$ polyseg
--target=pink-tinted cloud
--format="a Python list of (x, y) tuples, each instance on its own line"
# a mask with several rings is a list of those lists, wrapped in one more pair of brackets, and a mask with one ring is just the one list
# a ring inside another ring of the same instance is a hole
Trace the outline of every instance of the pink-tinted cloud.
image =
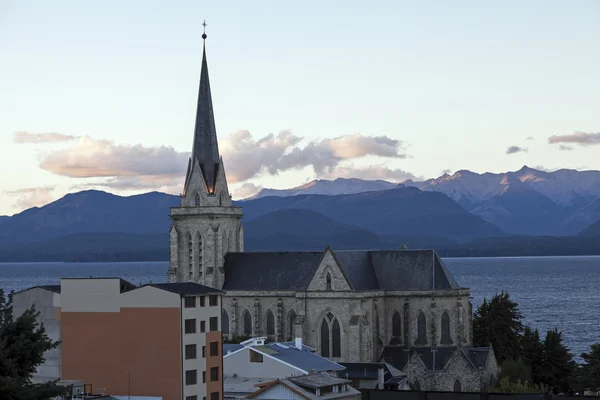
[(582, 146), (596, 145), (600, 145), (600, 132), (594, 133), (581, 132), (577, 131), (572, 134), (568, 135), (554, 135), (549, 137), (548, 141), (550, 144), (561, 143), (571, 143), (576, 144)]
[(13, 142), (21, 144), (32, 143), (50, 143), (69, 142), (78, 138), (75, 136), (52, 132), (48, 133), (32, 133), (25, 131), (14, 132)]
[(23, 188), (4, 192), (9, 196), (15, 197), (16, 199), (14, 206), (20, 209), (27, 209), (33, 207), (37, 207), (45, 205), (55, 200), (52, 194), (55, 188), (54, 186), (45, 186), (43, 187)]

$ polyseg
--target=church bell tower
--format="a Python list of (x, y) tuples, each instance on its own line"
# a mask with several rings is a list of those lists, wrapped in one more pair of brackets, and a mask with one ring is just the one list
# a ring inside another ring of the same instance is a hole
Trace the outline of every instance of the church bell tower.
[(183, 193), (180, 197), (180, 206), (171, 208), (170, 216), (172, 223), (170, 230), (170, 265), (168, 273), (168, 282), (194, 282), (220, 289), (224, 283), (224, 259), (227, 252), (243, 252), (243, 230), (241, 222), (242, 214), (241, 207), (232, 207), (232, 199), (228, 189), (223, 161), (219, 154), (210, 88), (205, 46), (206, 34), (202, 34), (204, 41), (196, 119), (192, 152), (188, 164)]

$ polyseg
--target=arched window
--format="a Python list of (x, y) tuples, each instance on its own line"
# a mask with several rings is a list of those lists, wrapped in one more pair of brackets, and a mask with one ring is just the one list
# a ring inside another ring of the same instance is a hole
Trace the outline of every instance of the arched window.
[(337, 319), (333, 319), (332, 332), (332, 357), (341, 357), (341, 331), (339, 323)]
[(251, 336), (252, 334), (252, 319), (249, 311), (245, 310), (243, 314), (243, 334), (247, 336)]
[(198, 193), (197, 192), (194, 199), (194, 203), (195, 207), (199, 207), (200, 205), (200, 197)]
[(423, 345), (427, 344), (427, 336), (426, 319), (425, 314), (421, 311), (418, 316), (417, 325), (417, 338), (415, 344), (418, 345)]
[(275, 335), (275, 321), (273, 313), (269, 310), (268, 310), (266, 314), (266, 325), (267, 335)]
[(461, 392), (462, 390), (462, 386), (459, 380), (457, 379), (454, 383), (453, 391), (456, 392)]
[(326, 357), (341, 357), (341, 327), (337, 318), (330, 312), (322, 318), (320, 330), (321, 350), (321, 356)]
[(422, 390), (421, 389), (420, 383), (418, 379), (415, 379), (412, 384), (413, 390), (418, 391)]
[(442, 316), (441, 319), (441, 344), (452, 344), (452, 341), (450, 333), (450, 319), (447, 311), (445, 311)]
[(400, 315), (397, 311), (393, 313), (392, 322), (392, 336), (398, 338), (402, 335), (401, 326), (401, 319)]
[(332, 290), (331, 276), (330, 273), (327, 273), (326, 278), (326, 290)]
[(321, 332), (320, 330), (321, 338), (321, 356), (324, 357), (329, 357), (330, 355), (329, 325), (329, 323), (325, 320), (323, 320), (321, 326)]
[(229, 333), (229, 318), (228, 314), (224, 308), (222, 311), (222, 332), (224, 335), (228, 335)]
[(288, 336), (288, 340), (293, 340), (294, 338), (294, 325), (296, 317), (296, 314), (294, 310), (291, 310), (288, 315), (289, 327)]
[(190, 233), (188, 231), (187, 235), (188, 259), (188, 270), (189, 276), (188, 278), (191, 282), (193, 279), (193, 246), (192, 237)]
[(197, 249), (198, 269), (199, 273), (202, 273), (203, 269), (203, 246), (202, 237), (199, 232), (196, 237), (197, 245)]

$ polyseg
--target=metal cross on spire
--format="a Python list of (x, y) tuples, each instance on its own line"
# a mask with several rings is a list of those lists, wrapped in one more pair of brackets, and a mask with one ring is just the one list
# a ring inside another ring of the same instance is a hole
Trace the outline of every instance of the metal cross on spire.
[(203, 28), (203, 33), (202, 38), (205, 40), (207, 36), (205, 32), (206, 31), (206, 27), (207, 25), (205, 19), (202, 24)]

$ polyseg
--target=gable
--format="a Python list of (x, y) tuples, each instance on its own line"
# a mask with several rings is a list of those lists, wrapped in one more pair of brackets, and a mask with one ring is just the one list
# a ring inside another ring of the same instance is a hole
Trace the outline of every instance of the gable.
[(328, 275), (331, 279), (331, 291), (347, 291), (352, 290), (352, 286), (348, 281), (343, 271), (337, 261), (332, 250), (329, 247), (325, 252), (308, 286), (307, 290), (312, 291), (325, 291), (329, 290), (327, 287), (327, 283)]
[(309, 397), (301, 394), (297, 391), (292, 390), (291, 388), (281, 382), (276, 382), (251, 396), (252, 398), (259, 399), (289, 399), (293, 400), (300, 399), (309, 399)]
[[(237, 373), (237, 376), (251, 378), (279, 378), (306, 373), (307, 372), (262, 353), (248, 347), (223, 356), (223, 367), (224, 373), (230, 376)], [(251, 352), (255, 352), (263, 355), (262, 362), (251, 362)]]

